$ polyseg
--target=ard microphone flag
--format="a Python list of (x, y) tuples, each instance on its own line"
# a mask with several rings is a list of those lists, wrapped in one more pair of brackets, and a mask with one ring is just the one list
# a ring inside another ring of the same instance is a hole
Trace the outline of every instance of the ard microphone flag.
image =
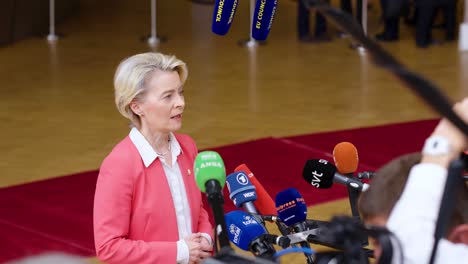
[(257, 196), (255, 191), (255, 187), (251, 184), (247, 175), (243, 172), (235, 172), (228, 175), (226, 181), (227, 186), (230, 194), (230, 198), (236, 206), (236, 207), (240, 207), (244, 204), (248, 202), (252, 202), (256, 200)]
[(297, 223), (305, 221), (307, 216), (307, 207), (305, 202), (303, 198), (295, 188), (290, 188), (285, 190), (278, 193), (275, 200), (276, 205), (278, 214), (278, 216), (287, 226), (291, 226)]
[(238, 4), (238, 0), (216, 0), (214, 7), (214, 10), (212, 22), (212, 32), (219, 35), (225, 35), (229, 30), (233, 20)]
[(252, 37), (257, 40), (263, 41), (267, 38), (271, 28), (274, 18), (278, 4), (278, 0), (257, 0), (256, 2), (253, 20), (252, 27)]
[(255, 186), (256, 190), (257, 199), (254, 204), (260, 213), (264, 215), (277, 215), (275, 204), (273, 200), (263, 186), (257, 179), (250, 169), (243, 163), (235, 168), (235, 172), (245, 172), (248, 177), (250, 182)]

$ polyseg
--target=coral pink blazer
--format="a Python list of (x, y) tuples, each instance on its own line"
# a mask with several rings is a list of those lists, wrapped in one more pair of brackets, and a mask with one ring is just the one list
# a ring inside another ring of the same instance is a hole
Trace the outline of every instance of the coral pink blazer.
[[(97, 182), (94, 203), (94, 236), (97, 255), (100, 260), (111, 263), (136, 263), (140, 264), (149, 263), (176, 263), (177, 252), (178, 230), (174, 205), (168, 183), (160, 160), (156, 159), (148, 168), (145, 167), (138, 151), (128, 135), (112, 151), (105, 159), (101, 166)], [(193, 233), (200, 232), (207, 233), (212, 236), (212, 226), (208, 219), (208, 215), (202, 204), (200, 191), (196, 185), (193, 172), (193, 164), (198, 151), (194, 141), (187, 135), (175, 134), (181, 148), (181, 154), (176, 158), (184, 181), (191, 212)]]

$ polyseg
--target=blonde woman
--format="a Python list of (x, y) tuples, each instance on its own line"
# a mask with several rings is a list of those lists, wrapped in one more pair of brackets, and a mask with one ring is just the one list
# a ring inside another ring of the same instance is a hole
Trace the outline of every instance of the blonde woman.
[(212, 245), (212, 228), (202, 204), (200, 192), (196, 185), (192, 171), (194, 160), (198, 152), (195, 142), (189, 136), (174, 133), (181, 128), (185, 102), (183, 93), (184, 85), (188, 75), (186, 64), (175, 57), (157, 53), (145, 53), (132, 56), (122, 61), (116, 70), (114, 81), (116, 106), (120, 113), (131, 121), (132, 127), (128, 136), (118, 143), (102, 163), (97, 182), (94, 203), (94, 231), (96, 251), (99, 259), (108, 263), (198, 263), (211, 255)]

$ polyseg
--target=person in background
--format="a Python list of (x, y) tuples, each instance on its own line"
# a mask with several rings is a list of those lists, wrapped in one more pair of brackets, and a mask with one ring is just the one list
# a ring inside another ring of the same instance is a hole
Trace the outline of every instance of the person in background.
[(436, 44), (439, 43), (432, 38), (432, 31), (433, 25), (437, 10), (440, 9), (444, 12), (444, 26), (446, 30), (446, 35), (445, 39), (448, 41), (452, 41), (455, 39), (456, 23), (456, 8), (457, 0), (415, 0), (415, 5), (417, 10), (416, 25), (416, 44), (418, 47), (425, 48), (432, 44)]
[(149, 52), (135, 55), (123, 60), (118, 67), (114, 77), (115, 103), (119, 112), (130, 121), (132, 127), (129, 134), (113, 148), (101, 165), (95, 191), (94, 206), (94, 231), (95, 245), (98, 258), (107, 263), (199, 263), (212, 254), (212, 227), (206, 211), (203, 207), (201, 193), (196, 184), (192, 170), (195, 158), (198, 152), (195, 142), (189, 136), (176, 133), (181, 127), (185, 106), (184, 85), (188, 75), (186, 64), (175, 57), (158, 53)]
[(400, 30), (400, 17), (404, 11), (409, 9), (410, 1), (408, 0), (380, 0), (380, 2), (382, 13), (382, 19), (384, 24), (384, 28), (382, 32), (376, 35), (377, 40), (390, 42), (391, 41), (395, 41), (399, 40)]
[[(298, 11), (297, 12), (297, 25), (298, 35), (299, 41), (304, 42), (315, 43), (332, 41), (327, 32), (327, 22), (325, 17), (316, 11), (315, 12), (315, 27), (314, 34), (310, 36), (310, 11), (302, 0), (297, 0)], [(324, 1), (329, 3), (329, 0)]]

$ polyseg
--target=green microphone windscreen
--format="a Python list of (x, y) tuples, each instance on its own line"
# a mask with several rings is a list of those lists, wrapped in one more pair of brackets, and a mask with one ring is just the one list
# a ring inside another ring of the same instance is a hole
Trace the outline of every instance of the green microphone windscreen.
[(204, 151), (199, 153), (196, 157), (194, 165), (194, 170), (195, 178), (197, 185), (201, 191), (205, 193), (206, 191), (205, 185), (207, 181), (213, 180), (218, 181), (222, 189), (224, 186), (226, 179), (226, 175), (224, 163), (221, 157), (217, 152), (213, 151)]

